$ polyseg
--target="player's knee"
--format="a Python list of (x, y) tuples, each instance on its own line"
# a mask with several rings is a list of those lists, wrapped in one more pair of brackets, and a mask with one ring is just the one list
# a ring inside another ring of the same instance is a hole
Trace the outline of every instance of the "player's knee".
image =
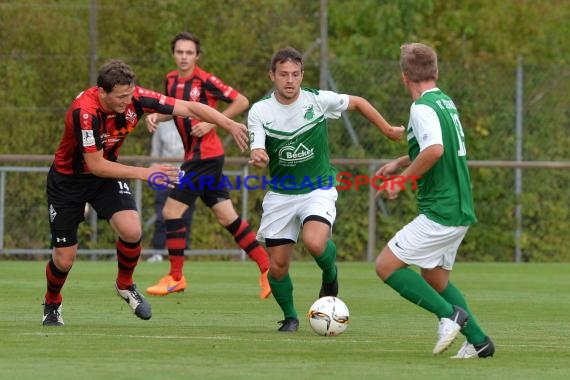
[(392, 270), (388, 267), (382, 257), (382, 255), (378, 255), (375, 262), (375, 267), (376, 273), (381, 280), (385, 282), (392, 272)]
[(272, 278), (278, 281), (281, 281), (288, 273), (289, 266), (285, 265), (280, 265), (273, 263), (272, 263), (270, 267), (270, 268), (269, 272)]
[(171, 207), (164, 207), (162, 211), (162, 215), (164, 220), (168, 220), (177, 219), (181, 218), (183, 213), (179, 210), (175, 208)]
[(141, 229), (136, 227), (137, 226), (133, 226), (133, 227), (125, 229), (119, 232), (119, 236), (123, 241), (128, 242), (135, 242), (140, 241), (142, 237), (142, 233)]
[(74, 262), (76, 255), (76, 250), (77, 246), (75, 245), (70, 247), (55, 247), (52, 257), (53, 262), (57, 268), (62, 272), (69, 272)]
[(314, 256), (320, 256), (325, 251), (326, 247), (326, 241), (313, 240), (309, 239), (305, 239), (304, 244), (307, 250)]
[(240, 217), (235, 210), (229, 200), (226, 200), (224, 204), (220, 203), (214, 207), (212, 209), (214, 213), (219, 224), (226, 227), (233, 223)]
[(57, 268), (58, 269), (62, 272), (66, 273), (70, 271), (73, 265), (74, 261), (74, 259), (67, 257), (57, 257), (59, 258), (54, 258), (54, 263)]

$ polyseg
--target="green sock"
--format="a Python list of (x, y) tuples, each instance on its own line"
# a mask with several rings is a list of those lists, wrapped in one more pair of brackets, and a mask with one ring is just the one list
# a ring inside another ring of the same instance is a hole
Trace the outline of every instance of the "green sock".
[(476, 345), (485, 342), (486, 335), (481, 328), (475, 316), (469, 307), (461, 291), (454, 286), (451, 282), (448, 282), (448, 286), (444, 291), (440, 293), (442, 297), (452, 304), (463, 308), (469, 315), (469, 319), (467, 325), (461, 329), (461, 333), (466, 337), (469, 343)]
[(437, 292), (416, 272), (409, 268), (402, 268), (395, 271), (386, 279), (385, 283), (394, 289), (403, 297), (413, 303), (434, 314), (439, 318), (450, 317), (453, 313), (453, 306), (449, 303)]
[(328, 240), (324, 252), (318, 257), (312, 256), (322, 271), (322, 279), (324, 283), (328, 284), (333, 282), (336, 275), (336, 246), (332, 240)]
[(297, 318), (297, 312), (295, 309), (293, 299), (293, 286), (291, 278), (289, 273), (281, 280), (277, 280), (272, 277), (270, 273), (268, 273), (268, 281), (270, 285), (272, 292), (275, 299), (282, 310), (285, 318)]

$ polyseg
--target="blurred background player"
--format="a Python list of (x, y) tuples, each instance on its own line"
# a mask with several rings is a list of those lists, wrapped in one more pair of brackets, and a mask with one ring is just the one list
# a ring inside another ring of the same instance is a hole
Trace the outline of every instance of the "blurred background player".
[[(182, 216), (187, 209), (194, 204), (198, 196), (212, 210), (219, 223), (231, 233), (237, 243), (257, 265), (260, 271), (259, 283), (261, 288), (260, 297), (265, 299), (272, 293), (266, 277), (269, 266), (268, 254), (258, 242), (248, 223), (238, 215), (232, 203), (228, 187), (218, 186), (223, 174), (223, 168), (225, 156), (222, 143), (216, 132), (215, 124), (205, 122), (196, 118), (181, 118), (175, 117), (174, 120), (184, 146), (185, 154), (181, 169), (188, 175), (187, 180), (194, 184), (195, 189), (185, 186), (177, 187), (169, 194), (163, 212), (166, 227), (167, 245), (170, 263), (170, 271), (153, 286), (146, 289), (148, 293), (154, 295), (166, 295), (173, 292), (183, 291), (188, 286), (183, 271), (185, 259), (184, 253), (186, 228)], [(219, 99), (229, 104), (222, 113), (230, 118), (241, 114), (248, 108), (249, 102), (247, 98), (215, 76), (201, 69), (197, 64), (201, 56), (200, 40), (193, 34), (181, 31), (171, 42), (171, 50), (177, 69), (166, 76), (166, 94), (175, 98), (207, 104), (215, 108)], [(147, 117), (147, 123), (150, 131), (156, 127), (157, 122), (166, 120), (168, 116), (153, 114)], [(201, 186), (199, 180), (202, 175), (217, 178), (212, 188)]]
[[(335, 187), (337, 170), (330, 163), (327, 119), (338, 119), (342, 112), (356, 110), (381, 130), (383, 134), (396, 141), (403, 135), (404, 127), (391, 127), (374, 107), (365, 98), (332, 92), (301, 88), (304, 71), (302, 57), (297, 50), (289, 47), (277, 51), (272, 58), (269, 76), (274, 85), (274, 92), (253, 105), (248, 115), (248, 126), (250, 133), (250, 163), (255, 166), (268, 167), (272, 184), (263, 201), (263, 212), (257, 238), (265, 242), (270, 258), (269, 282), (274, 296), (284, 315), (279, 332), (293, 332), (298, 330), (299, 322), (293, 299), (293, 283), (289, 273), (290, 264), (301, 226), (303, 243), (322, 271), (322, 284), (318, 296), (338, 296), (338, 283), (336, 261), (336, 247), (331, 238), (333, 224), (336, 217), (336, 201), (338, 194)], [(283, 178), (294, 180), (295, 188)]]
[[(467, 340), (454, 358), (462, 359), (493, 356), (495, 348), (491, 339), (484, 333), (460, 290), (449, 279), (458, 249), (470, 226), (476, 222), (470, 177), (467, 162), (467, 150), (458, 111), (453, 101), (437, 87), (436, 81), (439, 75), (436, 52), (430, 47), (419, 43), (410, 43), (401, 46), (400, 64), (403, 83), (413, 99), (408, 126), (408, 154), (381, 167), (375, 174), (385, 176), (396, 174), (403, 168), (402, 176), (418, 176), (417, 204), (419, 215), (397, 232), (380, 253), (376, 260), (376, 272), (381, 279), (404, 298), (435, 315), (439, 319), (438, 338), (432, 354), (439, 354), (447, 349), (460, 331), (466, 336)], [(383, 191), (389, 199), (395, 199), (403, 188), (389, 184)], [(419, 267), (421, 274), (409, 268), (410, 264)]]
[(198, 103), (182, 101), (135, 85), (135, 74), (129, 66), (118, 60), (112, 60), (103, 65), (99, 72), (96, 85), (80, 93), (73, 101), (66, 113), (64, 131), (47, 178), (46, 192), (53, 254), (46, 266), (45, 274), (47, 283), (44, 303), (42, 325), (47, 326), (62, 326), (62, 290), (76, 257), (78, 248), (77, 230), (80, 223), (84, 221), (86, 202), (90, 204), (100, 217), (107, 220), (118, 236), (116, 247), (118, 271), (114, 287), (119, 297), (126, 301), (137, 317), (146, 320), (152, 317), (151, 306), (138, 291), (133, 281), (133, 274), (140, 257), (142, 232), (139, 214), (129, 186), (129, 179), (148, 180), (156, 171), (167, 173), (169, 181), (177, 181), (179, 169), (168, 165), (159, 165), (149, 168), (130, 166), (118, 163), (118, 153), (127, 136), (135, 127), (145, 112), (157, 112), (188, 117), (196, 117), (216, 123), (230, 132), (242, 150), (247, 149), (247, 137), (245, 125), (237, 123), (210, 107)]
[[(151, 157), (158, 158), (172, 158), (181, 159), (184, 155), (184, 148), (181, 139), (174, 123), (171, 119), (160, 123), (159, 128), (152, 134), (151, 153)], [(166, 246), (166, 229), (162, 212), (166, 200), (172, 188), (167, 189), (154, 191), (155, 201), (154, 200), (155, 216), (154, 229), (151, 244), (154, 250), (163, 250)], [(184, 220), (186, 231), (185, 242), (186, 240), (186, 248), (190, 249), (191, 226), (193, 216), (195, 209), (195, 204), (192, 204), (183, 215), (182, 219)], [(162, 254), (156, 253), (151, 256), (147, 261), (152, 262), (158, 262), (163, 260)], [(179, 166), (179, 164), (170, 163), (173, 165)]]

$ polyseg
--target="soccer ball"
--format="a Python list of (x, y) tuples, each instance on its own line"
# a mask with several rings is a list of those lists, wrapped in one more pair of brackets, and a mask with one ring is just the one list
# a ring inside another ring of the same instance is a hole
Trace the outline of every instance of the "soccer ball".
[(345, 303), (337, 297), (327, 296), (319, 299), (312, 304), (309, 310), (308, 315), (309, 324), (315, 333), (322, 336), (335, 336), (339, 335), (346, 330), (349, 319), (349, 311)]

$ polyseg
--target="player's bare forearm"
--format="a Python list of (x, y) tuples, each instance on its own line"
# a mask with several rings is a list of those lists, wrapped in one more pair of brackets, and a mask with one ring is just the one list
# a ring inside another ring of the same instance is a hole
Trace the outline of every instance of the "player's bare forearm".
[(247, 148), (248, 137), (247, 134), (247, 127), (240, 123), (238, 123), (227, 117), (215, 109), (199, 102), (189, 102), (176, 99), (174, 107), (173, 114), (179, 116), (196, 118), (200, 120), (218, 125), (230, 133), (238, 145), (238, 146), (243, 153)]
[(236, 117), (246, 111), (249, 106), (249, 100), (243, 95), (239, 94), (235, 100), (231, 103), (229, 105), (223, 112), (224, 115), (230, 118)]
[(429, 146), (420, 152), (418, 156), (411, 163), (402, 173), (403, 176), (421, 176), (436, 164), (439, 159), (443, 154), (444, 150), (443, 146), (439, 144), (435, 144)]
[(197, 102), (184, 101), (176, 99), (174, 107), (173, 115), (185, 117), (189, 117), (201, 120), (207, 122), (222, 126), (227, 124), (229, 119), (225, 116), (215, 109), (207, 105)]
[(391, 126), (377, 110), (364, 98), (356, 96), (349, 96), (349, 105), (348, 110), (357, 110), (365, 117), (380, 129), (381, 133), (391, 140), (396, 141), (400, 140), (404, 133), (405, 129), (403, 126)]
[(179, 169), (171, 165), (163, 164), (151, 168), (132, 166), (126, 165), (108, 160), (103, 157), (103, 150), (90, 153), (84, 153), (84, 159), (91, 173), (96, 176), (106, 178), (122, 178), (146, 180), (155, 173), (159, 171), (167, 175), (170, 181), (174, 182), (178, 180), (178, 175)]

